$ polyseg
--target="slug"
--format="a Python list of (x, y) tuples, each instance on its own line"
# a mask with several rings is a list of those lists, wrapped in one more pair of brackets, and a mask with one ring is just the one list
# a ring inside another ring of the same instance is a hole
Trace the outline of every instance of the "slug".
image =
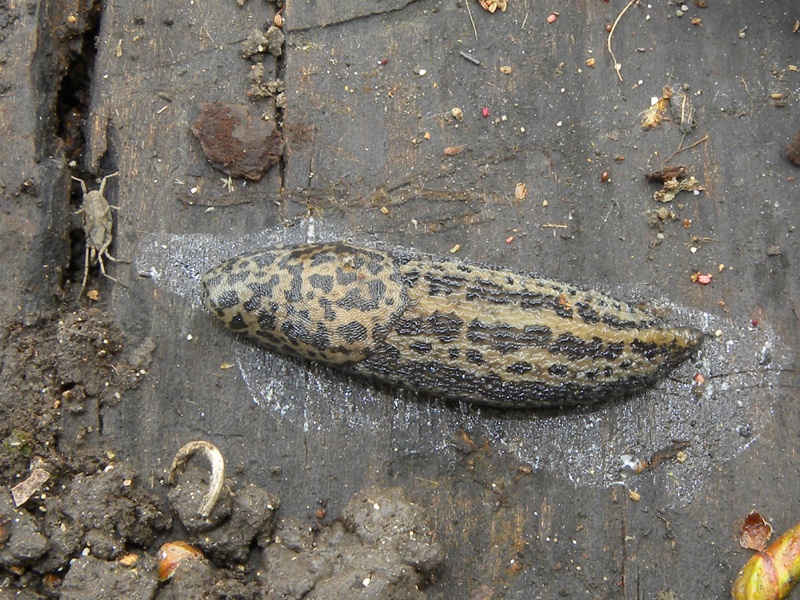
[(601, 293), (498, 268), (399, 249), (383, 250), (361, 247), (340, 241), (251, 251), (224, 262), (202, 276), (206, 307), (230, 329), (279, 352), (326, 364), (348, 372), (434, 396), (503, 408), (543, 408), (587, 404), (639, 391), (673, 369), (696, 350), (704, 338), (698, 330), (667, 326), (654, 315)]

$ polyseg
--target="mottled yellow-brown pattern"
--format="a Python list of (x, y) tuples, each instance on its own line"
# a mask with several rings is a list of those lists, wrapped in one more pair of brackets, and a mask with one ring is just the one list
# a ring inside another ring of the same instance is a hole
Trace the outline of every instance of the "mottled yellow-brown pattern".
[(583, 404), (636, 391), (650, 384), (688, 357), (702, 341), (702, 334), (693, 329), (669, 327), (653, 315), (598, 292), (514, 272), (402, 250), (376, 250), (339, 242), (258, 250), (236, 257), (209, 271), (203, 278), (207, 306), (230, 328), (281, 352), (323, 362), (347, 371), (433, 395), (500, 407), (541, 407)]

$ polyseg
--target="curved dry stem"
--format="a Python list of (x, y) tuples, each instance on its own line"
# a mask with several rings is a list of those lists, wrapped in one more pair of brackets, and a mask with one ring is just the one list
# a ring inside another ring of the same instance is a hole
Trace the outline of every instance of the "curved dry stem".
[(607, 47), (614, 63), (614, 68), (620, 81), (624, 81), (621, 75), (621, 64), (617, 61), (613, 52), (611, 44), (612, 38), (618, 23), (630, 7), (639, 0), (630, 0), (628, 3), (617, 16), (609, 32), (607, 43)]
[(203, 441), (191, 441), (180, 448), (175, 457), (169, 471), (168, 481), (171, 485), (175, 483), (175, 475), (177, 471), (183, 469), (190, 458), (195, 454), (201, 454), (209, 461), (211, 474), (208, 490), (198, 511), (203, 518), (208, 517), (217, 503), (223, 487), (224, 477), (224, 459), (218, 448), (209, 442)]

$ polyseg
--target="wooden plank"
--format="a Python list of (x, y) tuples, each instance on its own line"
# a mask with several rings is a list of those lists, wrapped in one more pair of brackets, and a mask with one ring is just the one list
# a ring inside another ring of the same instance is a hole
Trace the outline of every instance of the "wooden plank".
[[(789, 2), (757, 7), (721, 1), (678, 17), (672, 4), (633, 5), (617, 25), (612, 45), (624, 80), (620, 82), (606, 48), (607, 30), (625, 3), (510, 3), (507, 12), (485, 13), (476, 2), (286, 3), (285, 54), (265, 59), (266, 78), (284, 79), (286, 108), (275, 112), (269, 100), (254, 105), (279, 121), (286, 143), (284, 161), (258, 183), (235, 180), (233, 193), (221, 185), (225, 176), (209, 165), (190, 129), (202, 102), (248, 103), (250, 62), (239, 57), (240, 45), (252, 31), (273, 20), (274, 6), (256, 2), (171, 4), (117, 0), (104, 5), (91, 90), (84, 166), (97, 175), (120, 170), (107, 195), (119, 212), (113, 253), (132, 262), (110, 267), (127, 288), (101, 281), (101, 297), (133, 345), (152, 336), (157, 348), (144, 385), (102, 411), (103, 440), (115, 440), (123, 456), (159, 478), (178, 447), (190, 439), (206, 439), (220, 446), (238, 478), (265, 486), (282, 498), (282, 512), (311, 522), (322, 499), (334, 517), (365, 484), (401, 485), (428, 510), (448, 553), (446, 567), (426, 593), (433, 598), (469, 597), (486, 585), (497, 597), (653, 598), (671, 590), (678, 597), (723, 597), (746, 554), (735, 543), (737, 521), (756, 506), (781, 530), (797, 521), (795, 468), (798, 317), (797, 169), (782, 154), (795, 132), (800, 75)], [(635, 299), (670, 301), (665, 312), (705, 330), (709, 338), (701, 358), (643, 397), (591, 409), (551, 413), (512, 413), (447, 404), (364, 383), (321, 368), (264, 353), (226, 333), (200, 306), (197, 276), (204, 268), (252, 244), (313, 238), (390, 242), (444, 255), (458, 245), (456, 256), (528, 270)], [(65, 256), (68, 177), (52, 127), (36, 136), (39, 112), (52, 116), (53, 106), (32, 100), (43, 80), (30, 77), (31, 68), (57, 68), (35, 54), (35, 19), (20, 12), (20, 38), (2, 42), (22, 50), (5, 73), (16, 94), (0, 97), (0, 111), (18, 157), (4, 151), (3, 232), (10, 236), (0, 268), (5, 315), (51, 297), (57, 256)], [(698, 143), (671, 160), (686, 165), (707, 187), (700, 195), (681, 194), (660, 218), (644, 173), (660, 168), (676, 149)], [(645, 132), (639, 118), (667, 83), (678, 92), (686, 82), (698, 125), (684, 140), (675, 122)], [(679, 438), (691, 441), (684, 458), (634, 476), (623, 461), (647, 459)], [(33, 172), (39, 200), (14, 193)], [(695, 271), (714, 274), (708, 287), (690, 281)], [(707, 378), (703, 395), (692, 391), (696, 371)], [(39, 21), (52, 27), (62, 16), (42, 14)], [(514, 198), (517, 183), (527, 184), (527, 198)], [(463, 145), (462, 153), (446, 157), (444, 149)]]

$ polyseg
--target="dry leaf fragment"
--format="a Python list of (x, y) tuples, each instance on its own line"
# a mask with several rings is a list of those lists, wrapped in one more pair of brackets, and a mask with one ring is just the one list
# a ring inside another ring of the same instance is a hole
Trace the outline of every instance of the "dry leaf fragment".
[(19, 507), (29, 500), (41, 487), (50, 477), (50, 473), (44, 469), (36, 468), (27, 479), (16, 485), (12, 489), (12, 496), (15, 507)]
[(667, 115), (667, 114), (673, 94), (672, 89), (668, 86), (664, 86), (661, 97), (651, 99), (651, 107), (641, 113), (641, 123), (642, 127), (651, 129), (656, 127)]
[(510, 66), (501, 66), (500, 69), (499, 69), (501, 73), (507, 74), (511, 74), (512, 72), (512, 67)]
[(515, 189), (515, 198), (518, 200), (523, 200), (527, 197), (528, 189), (525, 183), (520, 182), (516, 184)]
[(757, 512), (753, 510), (745, 519), (741, 528), (739, 542), (742, 547), (752, 550), (761, 551), (766, 548), (767, 544), (773, 533), (773, 527)]
[(459, 154), (467, 147), (463, 144), (458, 146), (446, 147), (444, 150), (444, 154), (447, 156), (455, 156)]
[(705, 189), (693, 175), (683, 180), (671, 179), (665, 181), (662, 189), (654, 193), (654, 197), (656, 201), (664, 203), (670, 202), (682, 191), (700, 192)]

